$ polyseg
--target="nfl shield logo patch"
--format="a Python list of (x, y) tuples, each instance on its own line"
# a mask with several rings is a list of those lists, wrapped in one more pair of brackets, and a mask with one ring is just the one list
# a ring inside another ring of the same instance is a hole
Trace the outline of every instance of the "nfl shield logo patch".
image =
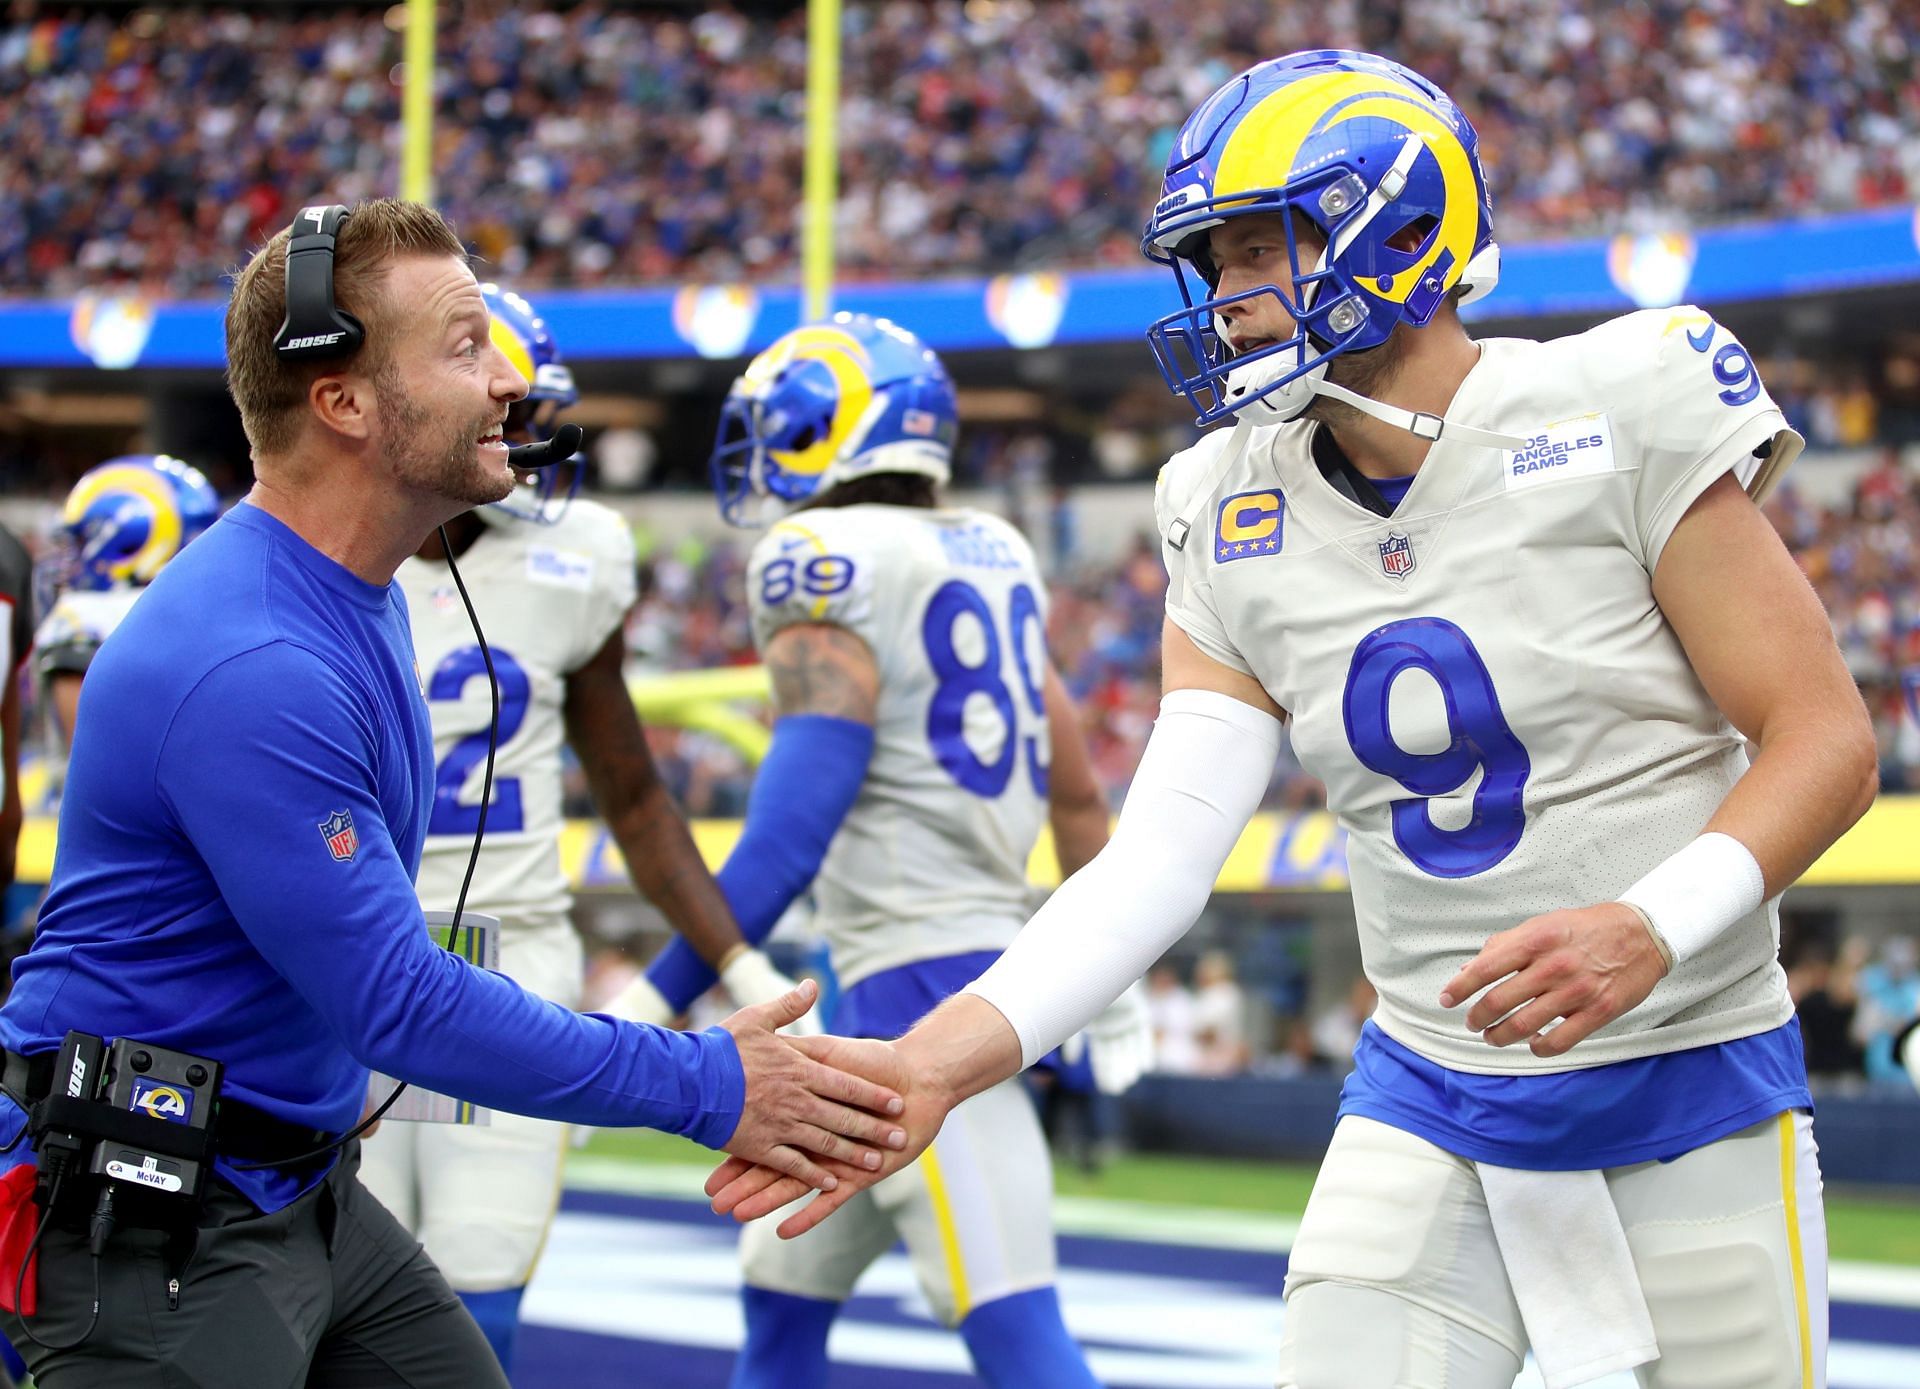
[(1405, 577), (1415, 566), (1415, 560), (1408, 537), (1398, 532), (1393, 532), (1378, 543), (1382, 568), (1387, 575), (1396, 579)]
[(358, 849), (357, 831), (349, 811), (335, 811), (318, 826), (334, 859), (338, 861), (351, 861)]

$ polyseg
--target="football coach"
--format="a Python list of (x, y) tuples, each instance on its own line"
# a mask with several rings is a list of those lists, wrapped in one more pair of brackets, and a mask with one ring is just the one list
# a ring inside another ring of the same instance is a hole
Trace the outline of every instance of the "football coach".
[[(440, 522), (506, 495), (513, 484), (501, 423), (528, 386), (493, 344), (479, 287), (453, 228), (425, 205), (386, 200), (306, 211), (240, 270), (226, 315), (229, 386), (249, 440), (257, 480), (250, 494), (158, 577), (92, 665), (81, 701), (52, 879), (35, 940), (0, 1016), (5, 1059), (0, 1192), (0, 1307), (0, 1326), (25, 1355), (41, 1389), (281, 1388), (507, 1389), (482, 1335), (419, 1246), (358, 1183), (356, 1125), (373, 1069), (493, 1108), (586, 1125), (659, 1127), (830, 1187), (811, 1155), (878, 1164), (876, 1148), (898, 1143), (895, 1092), (822, 1064), (774, 1030), (806, 1011), (813, 985), (693, 1036), (569, 1012), (457, 958), (430, 939), (412, 886), (436, 786), (432, 739), (395, 570)], [(220, 1087), (199, 1118), (181, 1087), (147, 1116), (206, 1126), (213, 1174), (198, 1201), (116, 1209), (82, 1151), (61, 1179), (81, 1191), (44, 1214), (32, 1198), (36, 1174), (44, 1191), (55, 1060), (71, 1033), (120, 1041), (120, 1068), (181, 1052)]]

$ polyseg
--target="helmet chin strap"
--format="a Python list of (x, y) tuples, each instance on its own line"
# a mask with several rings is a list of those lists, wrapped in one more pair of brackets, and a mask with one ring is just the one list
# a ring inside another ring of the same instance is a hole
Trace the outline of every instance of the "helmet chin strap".
[(1431, 441), (1446, 439), (1502, 450), (1521, 450), (1530, 442), (1526, 438), (1478, 428), (1437, 415), (1413, 411), (1376, 401), (1323, 378), (1313, 383), (1314, 392), (1345, 404), (1374, 419)]
[[(1431, 441), (1449, 440), (1500, 450), (1522, 450), (1531, 442), (1523, 437), (1482, 429), (1436, 415), (1385, 404), (1315, 375), (1304, 379), (1309, 391), (1341, 402), (1374, 419)], [(1217, 455), (1213, 466), (1180, 509), (1165, 538), (1174, 550), (1182, 550), (1197, 517), (1199, 507), (1231, 466), (1257, 422), (1251, 412), (1260, 405), (1259, 401), (1235, 415), (1234, 436)]]

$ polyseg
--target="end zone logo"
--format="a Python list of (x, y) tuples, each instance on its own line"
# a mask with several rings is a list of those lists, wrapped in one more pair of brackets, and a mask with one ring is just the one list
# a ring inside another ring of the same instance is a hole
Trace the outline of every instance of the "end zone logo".
[(1585, 475), (1613, 471), (1615, 465), (1610, 423), (1605, 412), (1596, 413), (1556, 423), (1531, 436), (1523, 449), (1507, 451), (1504, 457), (1507, 490), (1554, 478)]

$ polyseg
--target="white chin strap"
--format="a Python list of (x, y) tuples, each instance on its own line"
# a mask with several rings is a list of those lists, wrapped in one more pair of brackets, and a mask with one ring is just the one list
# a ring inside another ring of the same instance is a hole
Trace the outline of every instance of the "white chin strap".
[(1316, 393), (1341, 402), (1372, 418), (1431, 441), (1446, 439), (1502, 450), (1521, 450), (1530, 442), (1526, 438), (1477, 428), (1441, 416), (1412, 411), (1378, 402), (1330, 381), (1320, 380), (1313, 385)]
[[(1303, 414), (1317, 394), (1341, 402), (1368, 416), (1431, 441), (1446, 439), (1502, 450), (1518, 450), (1527, 446), (1526, 438), (1477, 428), (1443, 417), (1384, 404), (1325, 379), (1328, 364), (1322, 363), (1283, 385), (1236, 408), (1236, 418), (1258, 426), (1290, 422)], [(1301, 349), (1297, 345), (1228, 372), (1225, 394), (1229, 402), (1254, 395), (1273, 380), (1297, 368)]]
[[(1263, 397), (1251, 401), (1234, 412), (1236, 439), (1219, 452), (1210, 471), (1179, 510), (1166, 538), (1175, 550), (1183, 549), (1198, 513), (1198, 507), (1238, 457), (1246, 434), (1252, 427), (1288, 422), (1298, 417), (1318, 394), (1343, 403), (1370, 417), (1430, 441), (1446, 439), (1499, 450), (1523, 450), (1530, 442), (1526, 438), (1474, 427), (1444, 417), (1384, 404), (1324, 379), (1325, 363)], [(1265, 380), (1283, 374), (1298, 362), (1298, 346), (1229, 373), (1226, 390), (1229, 400), (1259, 389)]]

